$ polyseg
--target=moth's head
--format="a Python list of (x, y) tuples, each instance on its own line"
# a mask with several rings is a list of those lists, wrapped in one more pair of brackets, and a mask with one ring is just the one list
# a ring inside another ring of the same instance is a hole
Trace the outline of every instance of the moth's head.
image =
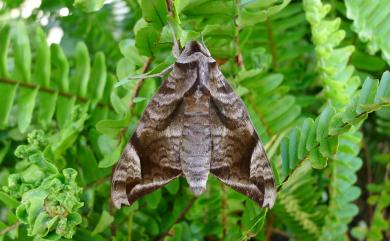
[(180, 56), (189, 56), (195, 53), (200, 53), (206, 56), (206, 57), (210, 57), (211, 56), (209, 50), (204, 45), (197, 41), (191, 41), (187, 43), (181, 53)]
[(201, 59), (206, 61), (210, 63), (215, 63), (216, 61), (212, 58), (210, 53), (208, 49), (201, 43), (197, 41), (189, 41), (185, 46), (178, 57), (176, 62), (179, 63), (187, 63), (196, 62)]

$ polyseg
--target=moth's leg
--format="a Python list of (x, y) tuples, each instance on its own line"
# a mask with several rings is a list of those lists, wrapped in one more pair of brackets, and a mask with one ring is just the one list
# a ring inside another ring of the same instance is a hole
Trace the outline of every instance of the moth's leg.
[(111, 194), (112, 202), (114, 203), (115, 207), (119, 208), (123, 205), (130, 205), (127, 196), (127, 192), (126, 190), (128, 185), (132, 183), (137, 183), (141, 178), (141, 172), (140, 159), (133, 145), (129, 142), (126, 146), (123, 152), (122, 156), (117, 165), (114, 172), (112, 179), (112, 187)]

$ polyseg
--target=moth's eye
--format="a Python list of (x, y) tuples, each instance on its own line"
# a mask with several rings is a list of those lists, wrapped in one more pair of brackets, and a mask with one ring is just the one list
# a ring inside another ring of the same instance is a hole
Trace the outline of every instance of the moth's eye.
[(217, 63), (215, 62), (209, 62), (209, 67), (213, 68), (217, 66)]

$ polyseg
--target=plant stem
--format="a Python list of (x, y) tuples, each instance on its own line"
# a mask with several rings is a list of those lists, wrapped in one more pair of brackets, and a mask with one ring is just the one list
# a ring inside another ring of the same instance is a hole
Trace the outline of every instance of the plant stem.
[(127, 230), (128, 232), (128, 239), (126, 240), (131, 241), (132, 239), (132, 232), (133, 216), (134, 212), (133, 210), (131, 211), (130, 212), (128, 216), (128, 228), (127, 226), (128, 230)]
[(222, 183), (221, 182), (222, 200), (222, 212), (221, 210), (222, 220), (223, 229), (222, 236), (222, 240), (226, 240), (225, 239), (227, 235), (227, 203), (226, 186)]
[(188, 204), (182, 211), (179, 215), (177, 219), (173, 223), (166, 231), (162, 233), (154, 239), (152, 240), (157, 241), (165, 240), (163, 239), (167, 236), (174, 225), (182, 221), (185, 217), (185, 216), (190, 209), (193, 205), (196, 199), (196, 197), (193, 197), (189, 202)]
[(242, 53), (240, 47), (239, 35), (240, 31), (240, 27), (238, 23), (237, 22), (238, 14), (239, 10), (240, 0), (236, 0), (235, 4), (237, 15), (235, 16), (235, 20), (234, 22), (236, 27), (235, 38), (234, 36), (235, 45), (237, 50), (236, 52), (235, 61), (238, 67), (241, 68), (245, 68), (244, 64), (243, 59)]
[[(49, 88), (34, 84), (31, 83), (21, 82), (14, 80), (4, 78), (0, 78), (0, 83), (1, 83), (18, 86), (22, 88), (30, 89), (34, 89), (33, 90), (38, 88), (40, 92), (44, 92), (49, 93), (54, 95), (54, 94), (58, 93), (58, 95), (67, 98), (72, 99), (70, 98), (75, 98), (77, 101), (85, 103), (89, 101), (88, 99), (80, 96), (64, 92), (61, 92), (57, 90)], [(100, 102), (99, 104), (98, 102), (98, 106), (103, 108), (106, 107), (112, 110), (113, 110), (112, 106), (105, 104)]]
[(19, 221), (7, 227), (0, 231), (0, 237), (11, 231), (16, 228), (20, 226), (19, 225), (22, 223)]
[[(110, 240), (114, 240), (114, 238), (116, 235), (116, 229), (115, 222), (112, 222), (110, 225), (111, 235)], [(109, 199), (109, 211), (110, 215), (114, 217), (115, 215), (115, 210), (111, 197)]]
[(277, 54), (276, 47), (273, 35), (272, 29), (272, 25), (268, 17), (267, 20), (265, 22), (266, 32), (267, 30), (268, 41), (270, 46), (272, 58), (272, 65), (274, 70), (276, 71), (277, 69), (277, 58), (278, 60)]
[[(144, 79), (139, 79), (136, 84), (136, 85), (134, 89), (133, 95), (131, 99), (129, 104), (129, 108), (132, 109), (134, 106), (134, 100), (139, 94), (139, 92), (142, 86)], [(148, 70), (149, 69), (152, 62), (152, 58), (148, 58), (143, 67), (142, 74), (145, 74)]]
[(111, 175), (107, 175), (107, 176), (102, 177), (91, 183), (87, 184), (87, 186), (83, 189), (87, 190), (85, 189), (90, 189), (102, 184), (106, 182), (107, 181), (111, 180)]

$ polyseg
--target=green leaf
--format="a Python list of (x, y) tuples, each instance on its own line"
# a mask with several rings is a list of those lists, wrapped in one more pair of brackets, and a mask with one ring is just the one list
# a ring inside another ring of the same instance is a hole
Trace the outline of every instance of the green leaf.
[(360, 70), (366, 71), (369, 72), (382, 72), (386, 69), (387, 65), (387, 63), (381, 58), (377, 56), (373, 56), (366, 53), (357, 50), (352, 54), (351, 59), (353, 66), (354, 66)]
[(104, 134), (113, 138), (117, 138), (120, 133), (122, 129), (128, 127), (130, 120), (130, 114), (128, 113), (125, 117), (117, 120), (102, 120), (97, 123), (96, 127), (98, 131)]
[(49, 87), (50, 81), (51, 64), (50, 63), (51, 59), (50, 54), (50, 50), (45, 32), (39, 27), (37, 27), (36, 30), (36, 41), (35, 39), (36, 45), (35, 66), (35, 70), (34, 75), (32, 81), (33, 82), (45, 87)]
[(56, 115), (57, 125), (62, 129), (69, 123), (70, 119), (69, 117), (73, 115), (73, 111), (75, 104), (76, 100), (75, 97), (71, 98), (69, 98), (62, 96), (58, 96), (56, 111)]
[(162, 195), (161, 189), (158, 189), (145, 196), (145, 199), (149, 208), (154, 209), (156, 209), (161, 201)]
[(100, 177), (100, 169), (99, 169), (97, 161), (94, 155), (94, 153), (90, 146), (88, 146), (85, 139), (84, 138), (79, 142), (78, 149), (78, 157), (80, 168), (81, 166), (80, 171), (86, 183), (90, 183), (96, 180)]
[(34, 107), (35, 107), (35, 104), (38, 92), (38, 88), (34, 89), (35, 90), (21, 88), (19, 91), (18, 107), (17, 120), (19, 130), (23, 133), (25, 133), (28, 129), (32, 120)]
[(195, 1), (190, 3), (186, 8), (184, 12), (186, 15), (192, 17), (192, 18), (201, 16), (214, 18), (218, 17), (219, 18), (231, 19), (231, 17), (234, 17), (236, 8), (232, 2), (219, 0), (215, 0), (211, 1)]
[(64, 52), (63, 51), (61, 47), (57, 44), (52, 44), (50, 47), (51, 56), (52, 70), (52, 74), (53, 82), (57, 83), (57, 88), (64, 92), (68, 92), (69, 90), (69, 64)]
[(26, 25), (22, 22), (18, 22), (16, 27), (13, 44), (13, 52), (15, 65), (14, 70), (13, 78), (19, 81), (31, 82), (31, 52), (30, 43), (28, 35)]
[(289, 145), (289, 140), (286, 138), (284, 138), (281, 143), (281, 147), (282, 163), (282, 173), (283, 177), (286, 177), (289, 172), (290, 168), (289, 159), (289, 149), (288, 151)]
[(310, 152), (309, 158), (311, 162), (312, 167), (318, 169), (322, 169), (326, 167), (327, 163), (327, 159), (325, 157), (324, 158), (317, 147)]
[(107, 71), (106, 67), (105, 56), (102, 52), (98, 52), (95, 56), (95, 57), (88, 86), (88, 94), (91, 99), (96, 101), (96, 102), (100, 101), (103, 97), (105, 85), (106, 85), (107, 77)]
[(73, 94), (78, 94), (82, 97), (86, 97), (87, 96), (88, 84), (90, 73), (90, 59), (88, 49), (85, 43), (83, 42), (78, 42), (76, 48), (76, 57), (75, 55), (76, 63), (76, 68), (74, 76), (70, 85), (70, 89)]
[(88, 13), (97, 11), (101, 9), (104, 5), (105, 0), (75, 0), (73, 4), (75, 7), (79, 8), (83, 11)]
[(1, 83), (0, 86), (0, 93), (2, 93), (0, 96), (0, 103), (2, 103), (0, 106), (0, 129), (4, 129), (4, 128), (8, 127), (9, 118), (14, 101), (17, 88), (18, 87), (14, 85), (10, 85)]
[(338, 145), (338, 137), (336, 136), (332, 136), (334, 137), (326, 138), (320, 141), (320, 145), (319, 150), (321, 154), (325, 157), (330, 157), (336, 153)]
[(316, 131), (316, 141), (319, 142), (324, 139), (328, 136), (329, 130), (330, 121), (334, 114), (335, 114), (335, 110), (330, 106), (327, 106), (321, 113), (319, 117), (318, 118), (318, 123)]
[(166, 185), (165, 186), (165, 187), (170, 194), (172, 195), (176, 194), (179, 190), (180, 186), (180, 183), (178, 178), (177, 178), (173, 180)]
[(38, 94), (39, 98), (39, 107), (38, 118), (43, 127), (46, 127), (50, 125), (52, 121), (56, 108), (58, 93), (51, 93), (41, 92)]
[(299, 129), (295, 128), (290, 132), (289, 141), (289, 165), (290, 169), (293, 169), (295, 166), (297, 162), (297, 155), (298, 141), (300, 138), (300, 134), (301, 136)]
[(167, 15), (168, 11), (165, 0), (142, 0), (141, 5), (143, 16), (143, 17), (146, 21), (150, 23), (157, 29), (161, 29), (166, 24), (167, 20)]
[(91, 234), (92, 236), (96, 236), (95, 235), (102, 232), (109, 227), (112, 222), (113, 224), (114, 218), (114, 217), (109, 214), (106, 210), (103, 210), (103, 211), (97, 224)]
[(189, 0), (177, 0), (173, 2), (175, 7), (175, 9), (178, 15), (179, 14), (184, 10), (182, 9), (185, 9), (187, 5), (189, 5), (191, 1)]
[(12, 197), (8, 194), (1, 191), (0, 192), (0, 200), (6, 207), (10, 209), (15, 208), (20, 205), (20, 202)]
[(104, 157), (99, 163), (98, 166), (100, 168), (107, 168), (112, 166), (118, 162), (122, 152), (123, 146), (121, 145), (123, 144), (119, 145), (118, 146), (113, 152), (106, 155)]
[(358, 104), (356, 112), (359, 114), (363, 112), (364, 112), (364, 109), (360, 106), (368, 104), (373, 104), (374, 102), (375, 96), (377, 92), (378, 84), (378, 80), (375, 80), (368, 78), (364, 83), (362, 87), (362, 89), (359, 96)]
[(313, 130), (314, 121), (311, 119), (309, 118), (305, 119), (305, 120), (301, 129), (301, 133), (299, 141), (298, 150), (298, 157), (299, 159), (303, 159), (305, 156), (307, 152), (306, 149), (306, 145), (310, 131), (312, 128)]
[(136, 46), (140, 54), (151, 57), (154, 56), (155, 52), (156, 51), (160, 36), (160, 32), (150, 25), (139, 30), (136, 35), (136, 42), (135, 46)]
[(358, 35), (360, 39), (364, 42), (368, 42), (368, 50), (373, 56), (378, 50), (382, 51), (383, 58), (390, 64), (390, 46), (387, 41), (390, 37), (390, 33), (388, 30), (388, 26), (386, 21), (390, 16), (390, 11), (388, 7), (388, 0), (379, 0), (372, 4), (368, 4), (367, 2), (360, 0), (345, 0), (345, 4), (347, 9), (346, 14), (348, 18), (353, 20), (353, 29)]
[(272, 6), (268, 6), (263, 3), (266, 2), (275, 2), (273, 1), (263, 1), (257, 0), (255, 1), (245, 1), (245, 3), (241, 3), (241, 6), (239, 10), (238, 24), (242, 27), (251, 26), (256, 24), (260, 22), (264, 22), (266, 20), (271, 16), (279, 12), (287, 6), (291, 1), (292, 0), (283, 0), (282, 4)]
[(8, 63), (8, 52), (11, 36), (11, 29), (9, 25), (6, 25), (2, 27), (0, 31), (0, 36), (2, 36), (0, 39), (0, 77), (9, 78)]
[(381, 102), (383, 97), (390, 97), (390, 73), (389, 71), (385, 71), (382, 76), (381, 81), (380, 79), (378, 90), (376, 94), (374, 103), (376, 103), (376, 104)]
[[(143, 66), (146, 60), (146, 58), (140, 55), (136, 47), (136, 43), (134, 39), (126, 39), (121, 41), (120, 40), (119, 47), (121, 52), (127, 60), (129, 60), (130, 65), (135, 66)], [(121, 79), (130, 74), (131, 73), (128, 73), (124, 76), (118, 76), (119, 79)]]

